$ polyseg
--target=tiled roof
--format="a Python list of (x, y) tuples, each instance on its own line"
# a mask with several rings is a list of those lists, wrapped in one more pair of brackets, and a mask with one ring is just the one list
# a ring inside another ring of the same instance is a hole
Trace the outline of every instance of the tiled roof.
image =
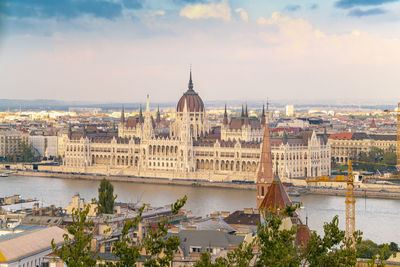
[(342, 140), (351, 140), (351, 139), (353, 135), (353, 133), (346, 132), (342, 132), (342, 133), (331, 134), (329, 137), (329, 139)]
[(288, 204), (289, 206), (291, 202), (291, 201), (279, 178), (274, 178), (274, 180), (268, 189), (268, 190), (262, 202), (261, 201), (260, 209), (264, 209), (265, 211), (272, 212), (276, 212), (278, 208), (280, 210), (284, 210)]
[(231, 225), (233, 224), (252, 225), (257, 225), (260, 221), (260, 214), (252, 213), (246, 213), (242, 210), (239, 210), (232, 213), (227, 217), (223, 219), (225, 222)]

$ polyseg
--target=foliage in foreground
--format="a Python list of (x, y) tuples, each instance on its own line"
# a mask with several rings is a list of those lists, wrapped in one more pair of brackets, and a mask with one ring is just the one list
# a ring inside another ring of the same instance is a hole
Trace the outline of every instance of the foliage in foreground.
[[(394, 243), (378, 245), (369, 240), (361, 241), (361, 232), (354, 233), (355, 249), (351, 240), (345, 239), (345, 231), (340, 230), (338, 226), (339, 221), (336, 215), (331, 222), (324, 224), (324, 236), (319, 236), (314, 230), (306, 247), (299, 247), (294, 243), (298, 229), (296, 225), (289, 229), (282, 229), (283, 222), (293, 215), (298, 206), (289, 206), (278, 215), (267, 213), (264, 217), (264, 223), (258, 225), (257, 234), (251, 242), (243, 242), (236, 248), (224, 257), (219, 257), (213, 260), (208, 252), (203, 252), (200, 259), (194, 266), (199, 267), (216, 267), (235, 266), (239, 267), (254, 266), (308, 266), (315, 267), (355, 266), (358, 257), (370, 258), (372, 263), (378, 258), (379, 266), (383, 266), (382, 261), (388, 258), (393, 253), (399, 251), (398, 245)], [(72, 224), (67, 227), (68, 234), (64, 234), (64, 244), (58, 247), (52, 240), (52, 251), (57, 255), (69, 266), (79, 267), (88, 266), (96, 266), (96, 262), (101, 261), (103, 266), (134, 266), (139, 260), (143, 261), (144, 266), (169, 266), (173, 258), (174, 253), (178, 251), (179, 241), (178, 236), (168, 236), (167, 225), (169, 221), (165, 217), (159, 222), (157, 230), (149, 230), (139, 243), (135, 243), (131, 238), (132, 231), (138, 228), (145, 206), (141, 207), (137, 217), (131, 220), (127, 220), (123, 226), (121, 238), (113, 243), (112, 253), (120, 259), (116, 262), (108, 262), (101, 259), (92, 250), (94, 223), (88, 216), (91, 205), (87, 205), (83, 210), (72, 210)], [(114, 201), (113, 188), (110, 182), (106, 181), (103, 187), (99, 186), (99, 199), (100, 192), (106, 192), (106, 199)], [(175, 216), (188, 200), (186, 196), (171, 205), (172, 212)]]
[[(158, 228), (154, 231), (150, 230), (139, 243), (135, 244), (130, 237), (130, 231), (138, 228), (145, 205), (143, 205), (140, 209), (137, 217), (131, 220), (127, 220), (123, 227), (121, 239), (114, 242), (112, 251), (120, 260), (116, 262), (106, 261), (101, 266), (134, 266), (141, 256), (144, 251), (144, 266), (169, 266), (175, 252), (178, 251), (179, 241), (178, 237), (174, 236), (167, 237), (167, 230), (166, 225), (168, 222), (166, 218), (162, 219), (158, 224)], [(102, 259), (92, 252), (91, 242), (93, 238), (94, 223), (87, 217), (91, 206), (87, 205), (84, 210), (73, 210), (72, 217), (72, 224), (67, 227), (68, 234), (64, 234), (64, 244), (59, 247), (52, 241), (52, 251), (69, 266), (78, 267), (89, 267), (96, 266), (97, 260), (102, 261)], [(187, 196), (177, 200), (171, 207), (172, 212), (175, 216), (185, 204), (187, 200)]]
[[(294, 211), (294, 207), (288, 207), (285, 211), (278, 216), (269, 214), (265, 217), (265, 225), (259, 224), (256, 237), (249, 243), (243, 243), (237, 248), (228, 254), (226, 258), (217, 258), (213, 263), (209, 253), (203, 252), (200, 260), (194, 265), (197, 267), (216, 267), (235, 266), (239, 267), (254, 266), (325, 266), (329, 267), (340, 266), (355, 266), (357, 260), (356, 255), (356, 250), (352, 248), (352, 241), (345, 238), (345, 231), (340, 230), (338, 226), (338, 218), (336, 215), (331, 222), (324, 224), (324, 237), (319, 236), (314, 230), (311, 234), (311, 238), (306, 248), (298, 248), (295, 244), (295, 238), (298, 228), (295, 226), (288, 230), (281, 229), (284, 218), (292, 215)], [(355, 242), (359, 244), (361, 240), (361, 232), (355, 232)], [(253, 251), (256, 246), (259, 249)]]
[(96, 259), (92, 257), (91, 250), (91, 241), (93, 237), (93, 231), (94, 227), (93, 220), (88, 220), (87, 216), (90, 210), (90, 205), (88, 205), (82, 210), (74, 209), (72, 213), (72, 224), (67, 226), (68, 234), (63, 235), (64, 240), (64, 244), (59, 247), (55, 244), (53, 239), (51, 243), (53, 253), (59, 257), (69, 266), (79, 267), (94, 266), (96, 265)]

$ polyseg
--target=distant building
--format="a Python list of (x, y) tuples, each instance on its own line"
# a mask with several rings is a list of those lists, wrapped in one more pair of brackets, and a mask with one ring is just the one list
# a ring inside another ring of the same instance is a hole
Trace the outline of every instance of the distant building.
[(40, 155), (40, 156), (45, 157), (47, 158), (52, 157), (54, 158), (58, 156), (58, 146), (57, 142), (58, 140), (57, 136), (50, 136), (36, 135), (32, 135), (34, 136), (29, 136), (29, 140), (33, 147)]
[(90, 209), (88, 215), (90, 217), (95, 217), (97, 214), (98, 205), (93, 203), (87, 202), (82, 198), (81, 198), (79, 194), (77, 194), (73, 196), (72, 200), (69, 204), (65, 209), (67, 215), (71, 215), (72, 214), (74, 210), (81, 210), (85, 209), (86, 206), (90, 204)]
[(294, 116), (294, 106), (292, 105), (286, 105), (285, 109), (285, 113), (287, 117), (291, 117)]
[(332, 160), (338, 163), (346, 163), (350, 159), (355, 160), (359, 156), (361, 152), (369, 152), (371, 148), (376, 147), (386, 151), (390, 149), (396, 150), (396, 144), (397, 136), (394, 134), (391, 135), (387, 134), (369, 134), (361, 132), (351, 133), (353, 132), (340, 132), (342, 133), (331, 134), (329, 137), (329, 143), (331, 147), (332, 153)]
[(212, 259), (222, 255), (227, 252), (230, 251), (239, 246), (240, 243), (244, 240), (244, 236), (238, 236), (224, 232), (216, 230), (183, 230), (178, 233), (172, 233), (169, 235), (176, 235), (179, 239), (180, 243), (179, 248), (179, 253), (174, 255), (174, 267), (176, 261), (179, 265), (179, 262), (184, 261), (188, 263), (198, 261), (202, 252), (208, 252)]
[[(170, 123), (169, 133), (165, 130), (158, 110), (155, 118), (151, 117), (149, 99), (147, 100), (145, 113), (140, 109), (138, 116), (125, 118), (124, 110), (122, 110), (117, 136), (91, 133), (85, 128), (79, 133), (70, 130), (59, 137), (59, 153), (63, 158), (62, 170), (68, 172), (76, 172), (149, 176), (162, 175), (162, 177), (208, 179), (238, 180), (246, 180), (255, 181), (255, 174), (259, 165), (261, 152), (261, 146), (266, 120), (264, 108), (259, 118), (249, 117), (246, 105), (242, 109), (241, 117), (235, 118), (229, 118), (225, 109), (222, 125), (211, 129), (208, 122), (208, 116), (202, 100), (193, 88), (192, 75), (190, 74), (188, 89), (183, 95), (178, 102), (175, 114), (175, 121)], [(278, 162), (281, 178), (289, 178), (330, 174), (330, 148), (324, 139), (311, 132), (305, 132), (299, 136), (281, 137), (273, 140), (272, 149), (274, 160)]]
[(12, 130), (9, 130), (5, 131), (0, 131), (0, 159), (5, 159), (8, 155), (18, 157), (22, 155), (22, 143), (28, 144), (29, 142), (29, 135), (26, 133), (20, 131)]

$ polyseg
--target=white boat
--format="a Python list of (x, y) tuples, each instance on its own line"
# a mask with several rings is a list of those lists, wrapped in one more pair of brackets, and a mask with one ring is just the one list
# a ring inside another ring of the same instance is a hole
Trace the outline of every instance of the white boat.
[(0, 173), (0, 177), (8, 177), (8, 173)]

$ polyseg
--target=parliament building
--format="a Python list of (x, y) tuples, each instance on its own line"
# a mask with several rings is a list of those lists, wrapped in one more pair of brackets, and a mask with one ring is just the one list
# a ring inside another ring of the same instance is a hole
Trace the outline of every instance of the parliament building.
[[(259, 118), (249, 117), (247, 110), (247, 106), (243, 107), (240, 117), (229, 118), (225, 107), (223, 120), (218, 127), (210, 127), (204, 103), (194, 88), (192, 80), (192, 72), (190, 75), (188, 89), (179, 100), (176, 109), (174, 122), (163, 123), (158, 109), (155, 118), (151, 116), (148, 95), (145, 112), (140, 111), (138, 116), (126, 118), (123, 109), (118, 127), (118, 134), (98, 133), (88, 133), (85, 129), (77, 134), (70, 129), (61, 137), (63, 162), (62, 170), (66, 172), (83, 173), (92, 173), (108, 175), (122, 175), (142, 177), (154, 177), (176, 179), (199, 179), (213, 181), (227, 181), (238, 180), (255, 182), (257, 170), (259, 166), (264, 129), (268, 119), (263, 108)], [(330, 175), (331, 169), (331, 149), (326, 136), (317, 136), (315, 132), (304, 131), (297, 136), (270, 138), (273, 166), (277, 166), (280, 179), (286, 179)], [(161, 126), (168, 125), (167, 129)]]

